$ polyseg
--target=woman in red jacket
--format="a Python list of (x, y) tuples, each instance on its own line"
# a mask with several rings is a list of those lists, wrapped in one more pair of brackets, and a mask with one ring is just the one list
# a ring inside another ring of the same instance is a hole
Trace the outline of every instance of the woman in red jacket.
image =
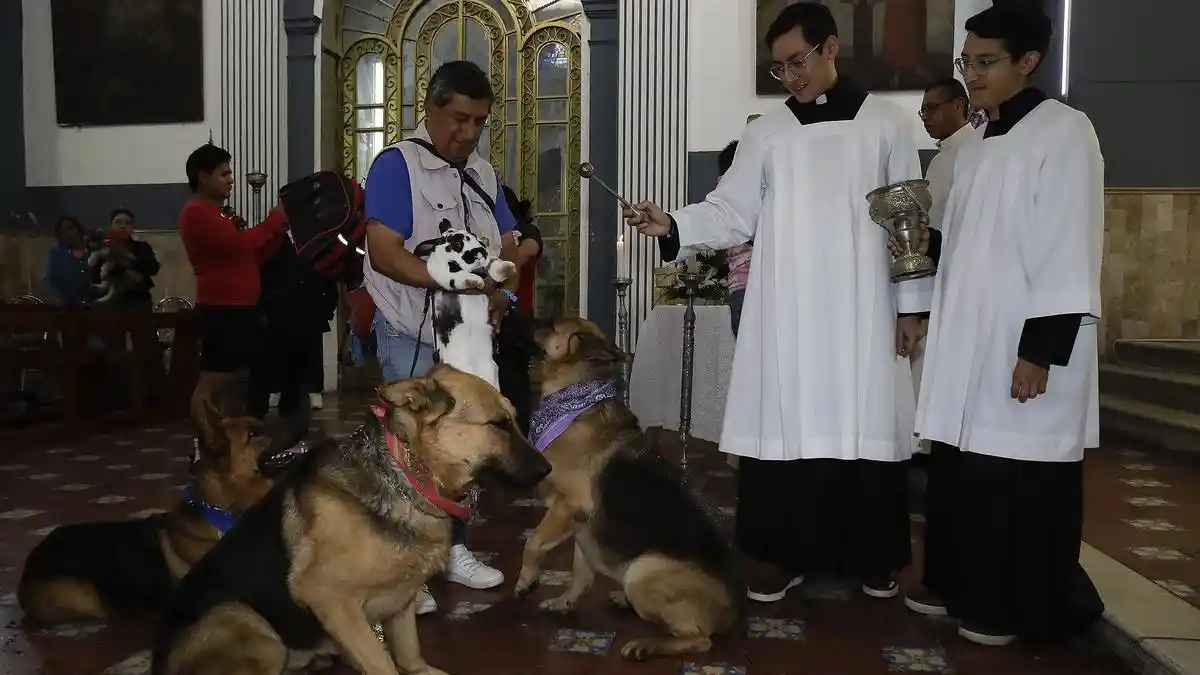
[(260, 293), (259, 260), (260, 249), (288, 226), (281, 205), (274, 207), (265, 221), (256, 227), (241, 230), (222, 210), (222, 205), (230, 196), (233, 185), (230, 153), (208, 143), (194, 151), (187, 159), (186, 169), (189, 185), (195, 196), (184, 206), (179, 219), (179, 232), (196, 278), (196, 307), (200, 336), (200, 376), (191, 404), (194, 419), (203, 419), (204, 405), (230, 385), (238, 372), (249, 368), (260, 346), (263, 324), (257, 307)]

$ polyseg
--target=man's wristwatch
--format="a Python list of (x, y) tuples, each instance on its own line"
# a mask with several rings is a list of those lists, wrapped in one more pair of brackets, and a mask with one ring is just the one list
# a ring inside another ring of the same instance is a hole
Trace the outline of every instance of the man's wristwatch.
[(497, 290), (509, 299), (510, 304), (510, 308), (516, 305), (518, 301), (518, 297), (515, 293), (508, 289), (503, 287), (501, 287)]

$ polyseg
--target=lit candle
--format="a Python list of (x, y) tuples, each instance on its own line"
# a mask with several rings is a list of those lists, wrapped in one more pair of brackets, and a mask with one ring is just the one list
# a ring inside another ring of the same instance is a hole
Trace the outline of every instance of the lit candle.
[(624, 250), (624, 233), (619, 233), (617, 240), (617, 276), (623, 279), (626, 275), (627, 263)]

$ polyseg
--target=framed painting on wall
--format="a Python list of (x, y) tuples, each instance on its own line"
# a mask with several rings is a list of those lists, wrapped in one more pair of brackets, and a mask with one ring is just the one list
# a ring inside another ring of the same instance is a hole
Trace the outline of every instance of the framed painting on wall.
[(204, 90), (202, 0), (51, 0), (52, 32), (57, 119), (60, 126), (101, 126), (200, 122), (204, 120)]
[[(865, 90), (907, 90), (922, 89), (932, 81), (953, 75), (954, 23), (954, 0), (821, 0), (832, 12), (838, 27), (840, 49), (838, 71)], [(769, 26), (783, 9), (798, 0), (756, 0), (756, 47), (755, 78), (757, 95), (786, 95), (786, 90), (768, 72), (772, 59), (764, 41)]]

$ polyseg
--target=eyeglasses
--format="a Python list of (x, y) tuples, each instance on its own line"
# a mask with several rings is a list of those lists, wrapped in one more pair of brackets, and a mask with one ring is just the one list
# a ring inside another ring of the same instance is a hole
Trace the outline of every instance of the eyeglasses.
[(785, 63), (776, 63), (771, 65), (768, 72), (776, 80), (792, 79), (805, 70), (807, 65), (807, 60), (822, 46), (819, 44), (811, 49), (805, 56), (797, 60), (790, 60)]
[(955, 99), (949, 99), (942, 101), (923, 105), (919, 110), (917, 114), (922, 121), (926, 121), (932, 117), (935, 112), (943, 106), (953, 102)]
[(976, 74), (983, 75), (998, 63), (1013, 58), (1009, 55), (997, 57), (984, 57), (976, 59), (961, 58), (955, 59), (954, 64), (958, 72), (963, 75), (966, 75), (968, 70), (975, 72)]

